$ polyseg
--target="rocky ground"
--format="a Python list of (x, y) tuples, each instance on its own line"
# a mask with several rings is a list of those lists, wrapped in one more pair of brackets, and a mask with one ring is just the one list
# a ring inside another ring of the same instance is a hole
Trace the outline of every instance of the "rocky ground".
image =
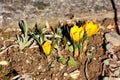
[[(27, 21), (30, 25), (36, 22), (45, 22), (45, 20), (50, 20), (48, 21), (52, 24), (54, 24), (54, 22), (56, 22), (66, 20), (73, 16), (74, 16), (81, 19), (103, 19), (108, 17), (109, 18), (113, 18), (114, 16), (112, 5), (112, 0), (107, 0), (109, 1), (103, 0), (0, 0), (0, 27), (8, 27), (6, 26), (16, 27), (19, 20), (23, 19)], [(119, 10), (120, 5), (120, 1), (118, 0), (113, 0), (115, 1), (115, 5), (118, 11), (119, 12), (120, 12), (120, 8)]]

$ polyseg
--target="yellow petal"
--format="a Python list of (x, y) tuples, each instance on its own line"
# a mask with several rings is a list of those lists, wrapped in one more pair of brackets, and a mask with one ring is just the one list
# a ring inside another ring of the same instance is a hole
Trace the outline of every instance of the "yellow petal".
[(84, 33), (84, 31), (83, 27), (81, 27), (79, 28), (78, 26), (74, 25), (70, 30), (70, 36), (73, 40), (75, 42), (79, 42), (79, 40), (83, 37)]
[(97, 33), (99, 29), (97, 24), (96, 24), (91, 21), (87, 21), (84, 26), (84, 28), (86, 32), (88, 37), (89, 37)]
[(79, 29), (79, 35), (80, 39), (82, 39), (84, 34), (84, 29), (85, 28), (81, 27)]
[(45, 55), (49, 55), (51, 51), (51, 43), (47, 41), (44, 43), (43, 42), (42, 48), (45, 54)]

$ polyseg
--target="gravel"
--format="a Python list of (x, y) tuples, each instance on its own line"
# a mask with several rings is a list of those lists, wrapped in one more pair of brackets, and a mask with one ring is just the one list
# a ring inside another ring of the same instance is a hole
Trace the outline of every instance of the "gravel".
[[(113, 9), (112, 7), (111, 0), (79, 0), (0, 0), (0, 27), (6, 26), (9, 25), (13, 26), (14, 22), (15, 23), (17, 24), (19, 20), (24, 19), (28, 21), (29, 23), (39, 21), (43, 21), (47, 20), (54, 21), (61, 19), (67, 19), (71, 16), (69, 15), (74, 15), (76, 17), (91, 16), (92, 13), (93, 17), (95, 14), (105, 13), (103, 14), (109, 13), (107, 12), (113, 13)], [(120, 0), (114, 0), (119, 13), (120, 9), (117, 7), (120, 7)]]

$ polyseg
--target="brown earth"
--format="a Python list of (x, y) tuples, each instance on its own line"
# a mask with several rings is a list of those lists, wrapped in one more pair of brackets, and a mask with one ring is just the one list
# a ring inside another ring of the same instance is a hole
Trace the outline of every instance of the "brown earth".
[[(1, 30), (0, 35), (0, 61), (5, 60), (9, 62), (9, 65), (5, 66), (4, 65), (0, 65), (0, 80), (9, 80), (17, 75), (21, 75), (25, 73), (27, 73), (31, 76), (33, 80), (74, 80), (67, 74), (69, 74), (77, 70), (81, 71), (77, 79), (75, 80), (102, 80), (103, 76), (102, 77), (103, 65), (102, 67), (103, 62), (102, 61), (108, 57), (105, 46), (106, 44), (104, 35), (106, 32), (110, 32), (111, 30), (106, 28), (109, 25), (114, 23), (113, 19), (108, 19), (104, 20), (97, 21), (97, 23), (101, 26), (103, 26), (96, 35), (95, 35), (89, 39), (89, 42), (87, 47), (87, 51), (90, 51), (92, 47), (96, 48), (90, 52), (93, 54), (93, 58), (91, 59), (86, 58), (82, 61), (84, 62), (80, 62), (78, 58), (76, 61), (78, 62), (78, 67), (68, 67), (67, 65), (63, 65), (58, 62), (57, 60), (59, 56), (57, 55), (57, 51), (54, 49), (53, 48), (52, 54), (48, 57), (47, 57), (40, 51), (38, 46), (34, 45), (28, 47), (21, 51), (17, 45), (16, 47), (16, 41), (15, 43), (16, 38), (16, 34), (20, 33), (19, 32), (15, 30), (11, 31), (9, 29), (3, 30)], [(65, 47), (59, 47), (60, 51), (61, 49), (61, 54), (65, 57), (67, 57), (71, 55), (72, 54), (68, 51), (63, 48)], [(116, 47), (115, 50), (116, 53), (120, 60), (120, 47)], [(85, 72), (86, 70), (84, 69), (87, 69), (87, 72)], [(65, 75), (66, 73), (67, 75), (67, 76)], [(10, 46), (13, 45), (15, 46)]]

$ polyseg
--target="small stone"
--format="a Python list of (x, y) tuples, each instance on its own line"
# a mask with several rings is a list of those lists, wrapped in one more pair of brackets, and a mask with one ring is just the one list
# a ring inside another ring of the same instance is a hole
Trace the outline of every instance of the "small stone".
[(91, 51), (93, 51), (97, 48), (93, 46), (92, 46), (90, 50)]
[(60, 70), (61, 70), (66, 66), (62, 64), (61, 64), (60, 66)]
[(115, 27), (115, 25), (108, 25), (107, 28), (110, 29), (114, 29)]
[(80, 74), (80, 71), (78, 70), (75, 71), (69, 74), (71, 78), (76, 79), (77, 79)]
[(39, 70), (43, 67), (41, 66), (42, 65), (38, 66), (38, 70)]
[(56, 80), (58, 80), (57, 76), (55, 79)]
[(7, 65), (10, 64), (6, 61), (0, 61), (0, 65)]
[(68, 76), (68, 73), (64, 73), (64, 76)]
[(119, 76), (120, 72), (119, 70), (115, 70), (117, 71), (114, 71), (114, 74), (115, 76)]
[(105, 60), (102, 62), (106, 65), (109, 65), (109, 60)]
[(25, 60), (27, 61), (25, 62), (29, 64), (31, 62), (29, 60)]
[(110, 44), (109, 42), (106, 46), (107, 51), (108, 50), (114, 47), (113, 46), (111, 43)]
[(115, 32), (110, 32), (105, 34), (105, 37), (108, 43), (109, 41), (112, 45), (113, 43), (113, 46), (120, 46), (120, 35), (119, 35)]

